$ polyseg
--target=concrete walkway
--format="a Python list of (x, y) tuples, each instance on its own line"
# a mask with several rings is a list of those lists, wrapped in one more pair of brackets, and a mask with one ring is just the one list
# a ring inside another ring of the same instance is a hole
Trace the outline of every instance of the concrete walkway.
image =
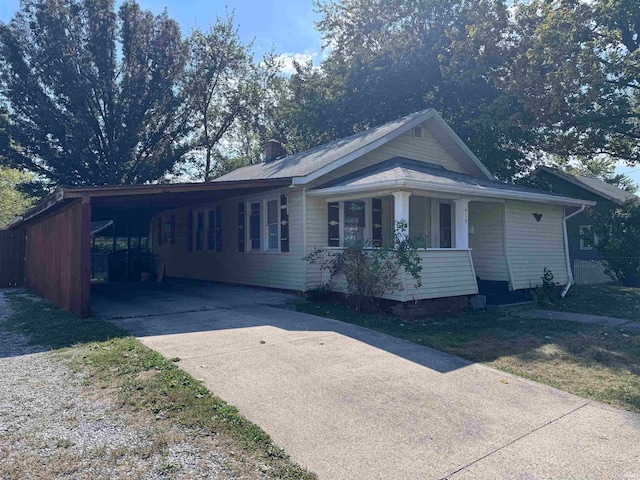
[(640, 440), (640, 415), (611, 408), (527, 380), (386, 335), (341, 322), (276, 308), (289, 298), (283, 294), (211, 284), (186, 283), (146, 290), (94, 291), (94, 311), (139, 336), (144, 343), (167, 357), (180, 357), (180, 366), (204, 382), (211, 391), (238, 407), (241, 413), (265, 429), (294, 459), (324, 479), (430, 479), (565, 478), (630, 479), (639, 477)]
[(613, 317), (559, 311), (536, 309), (537, 310), (523, 311), (517, 314), (529, 317), (568, 321), (606, 326), (611, 327), (624, 327), (624, 330), (640, 333), (640, 323), (624, 319)]

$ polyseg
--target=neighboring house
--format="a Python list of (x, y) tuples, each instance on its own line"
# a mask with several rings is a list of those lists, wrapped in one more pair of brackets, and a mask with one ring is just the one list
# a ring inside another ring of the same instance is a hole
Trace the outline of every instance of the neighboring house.
[[(558, 285), (568, 285), (572, 280), (564, 231), (564, 217), (594, 202), (496, 181), (486, 168), (432, 108), (309, 150), (282, 157), (280, 144), (269, 142), (266, 162), (239, 169), (211, 182), (195, 184), (63, 188), (9, 226), (26, 231), (26, 285), (84, 316), (88, 314), (90, 221), (111, 220), (136, 236), (146, 229), (160, 269), (166, 276), (201, 279), (299, 291), (315, 288), (327, 280), (318, 265), (308, 264), (302, 257), (319, 247), (339, 249), (352, 240), (368, 240), (375, 245), (393, 241), (395, 221), (406, 220), (410, 235), (422, 243), (422, 286), (416, 289), (409, 274), (401, 274), (405, 289), (385, 293), (386, 298), (405, 301), (478, 294), (478, 278), (485, 282), (502, 282), (511, 291), (540, 286), (544, 268), (550, 268)], [(54, 273), (62, 264), (68, 272), (62, 277)], [(73, 296), (76, 290), (83, 289), (80, 301)]]
[[(605, 204), (612, 204), (621, 205), (630, 199), (638, 199), (634, 194), (619, 188), (595, 177), (587, 175), (572, 175), (552, 167), (540, 166), (532, 174), (547, 185), (552, 192), (566, 195), (572, 197), (596, 202), (600, 205)], [(599, 261), (600, 257), (597, 251), (589, 240), (589, 233), (592, 228), (592, 208), (586, 208), (585, 210), (567, 220), (567, 224), (569, 251), (576, 283), (583, 284), (610, 282), (612, 278), (604, 273), (604, 265)]]
[(370, 240), (374, 245), (393, 241), (394, 221), (408, 220), (410, 237), (418, 238), (427, 247), (419, 252), (422, 259), (422, 286), (415, 290), (413, 278), (403, 275), (404, 289), (386, 293), (385, 298), (401, 301), (478, 294), (477, 277), (483, 280), (504, 282), (511, 290), (526, 289), (540, 285), (544, 267), (551, 269), (558, 284), (566, 285), (570, 279), (563, 236), (563, 221), (566, 214), (588, 202), (542, 191), (498, 182), (434, 110), (427, 110), (307, 151), (279, 158), (277, 149), (266, 162), (236, 170), (212, 182), (253, 181), (287, 179), (287, 186), (269, 191), (166, 212), (155, 216), (152, 225), (154, 238), (153, 245), (168, 276), (206, 279), (302, 291), (317, 287), (325, 280), (318, 266), (307, 264), (301, 257), (318, 247), (337, 249), (354, 240)]

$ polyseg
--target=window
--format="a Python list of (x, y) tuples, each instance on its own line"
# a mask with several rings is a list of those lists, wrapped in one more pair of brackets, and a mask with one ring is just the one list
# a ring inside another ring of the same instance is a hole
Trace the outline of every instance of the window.
[(207, 240), (207, 250), (220, 252), (222, 249), (222, 206), (217, 206), (216, 208), (208, 211)]
[(205, 228), (205, 216), (204, 212), (196, 212), (196, 227), (195, 232), (196, 240), (195, 245), (196, 243), (196, 250), (200, 251), (204, 250)]
[(364, 241), (365, 237), (365, 201), (348, 201), (344, 203), (344, 232), (343, 236), (345, 244)]
[(591, 225), (579, 225), (580, 241), (580, 250), (594, 250), (597, 243), (598, 239), (597, 235), (593, 233)]
[(250, 204), (249, 229), (250, 250), (261, 250), (261, 202), (255, 202)]
[(216, 250), (215, 239), (215, 210), (209, 210), (208, 213), (207, 239), (207, 250), (214, 251)]
[(382, 201), (378, 199), (370, 199), (328, 203), (328, 247), (337, 247), (347, 245), (351, 243), (371, 241), (373, 246), (380, 246), (382, 242)]
[(172, 225), (168, 218), (162, 223), (162, 242), (165, 243), (171, 243), (171, 239)]
[(280, 225), (279, 218), (279, 203), (277, 199), (273, 200), (267, 201), (267, 207), (266, 211), (267, 215), (266, 223), (267, 247), (268, 250), (279, 250), (279, 229)]
[(452, 204), (448, 203), (439, 203), (439, 220), (440, 248), (452, 248)]
[(187, 251), (192, 253), (193, 249), (194, 224), (193, 219), (193, 211), (189, 211), (188, 213), (187, 222)]

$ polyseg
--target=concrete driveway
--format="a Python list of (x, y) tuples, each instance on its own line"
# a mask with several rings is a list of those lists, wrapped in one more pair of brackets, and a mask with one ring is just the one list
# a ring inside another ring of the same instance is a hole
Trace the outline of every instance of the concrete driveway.
[(183, 281), (157, 285), (103, 286), (92, 291), (94, 313), (130, 331), (147, 345), (168, 357), (180, 357), (180, 366), (204, 382), (212, 392), (239, 408), (241, 413), (260, 426), (299, 463), (317, 473), (321, 479), (470, 479), (529, 478), (640, 479), (640, 415), (617, 410), (508, 374), (399, 339), (348, 324), (278, 308), (291, 297), (281, 293), (208, 283)]

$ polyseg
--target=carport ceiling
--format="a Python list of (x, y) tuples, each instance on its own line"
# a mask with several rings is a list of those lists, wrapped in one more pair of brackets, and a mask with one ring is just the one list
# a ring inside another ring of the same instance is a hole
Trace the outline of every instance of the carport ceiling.
[(91, 206), (91, 221), (113, 220), (121, 224), (126, 223), (132, 225), (146, 224), (143, 229), (148, 229), (148, 221), (154, 213), (215, 202), (224, 199), (247, 195), (291, 185), (291, 178), (276, 179), (222, 182), (146, 185), (91, 187), (62, 187), (49, 197), (25, 213), (20, 223), (29, 221), (43, 215), (49, 214), (75, 200), (88, 199)]

